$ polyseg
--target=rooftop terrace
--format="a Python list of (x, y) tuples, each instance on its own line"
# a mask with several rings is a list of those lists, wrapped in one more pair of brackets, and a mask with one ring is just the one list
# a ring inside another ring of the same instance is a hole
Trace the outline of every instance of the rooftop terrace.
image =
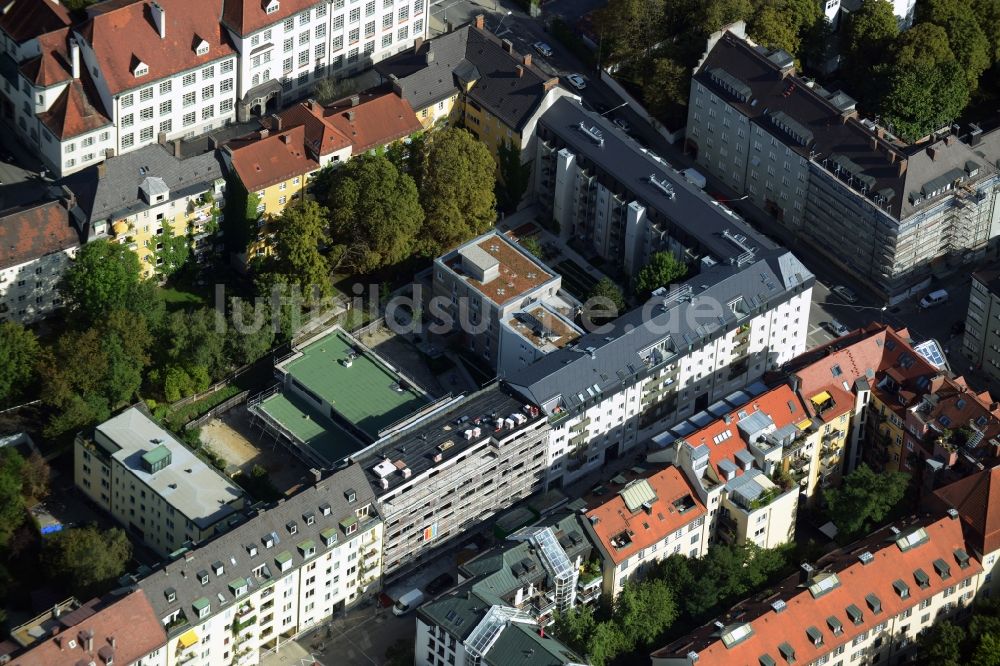
[(471, 286), (498, 305), (503, 305), (536, 289), (556, 277), (521, 248), (499, 234), (491, 233), (454, 250), (441, 258), (444, 264)]
[(561, 348), (571, 343), (581, 336), (581, 332), (577, 327), (540, 302), (533, 304), (524, 310), (514, 313), (505, 320), (506, 324), (537, 348), (546, 352)]

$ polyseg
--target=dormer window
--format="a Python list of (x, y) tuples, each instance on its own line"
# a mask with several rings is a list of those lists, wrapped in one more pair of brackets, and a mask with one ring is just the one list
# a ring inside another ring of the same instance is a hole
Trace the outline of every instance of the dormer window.
[(134, 66), (132, 72), (135, 78), (139, 78), (145, 76), (149, 73), (148, 65), (139, 60)]
[(200, 56), (207, 55), (209, 52), (209, 46), (208, 42), (202, 39), (197, 44), (195, 50), (197, 55)]
[(278, 0), (268, 0), (265, 4), (265, 12), (268, 14), (272, 14), (277, 12), (279, 8), (279, 4)]

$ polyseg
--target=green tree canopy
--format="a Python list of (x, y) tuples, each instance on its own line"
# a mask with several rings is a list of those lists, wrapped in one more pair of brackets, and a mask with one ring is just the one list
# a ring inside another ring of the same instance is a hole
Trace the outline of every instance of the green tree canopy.
[(108, 312), (118, 309), (126, 309), (133, 305), (140, 280), (141, 266), (137, 254), (126, 246), (118, 243), (112, 243), (105, 239), (99, 239), (87, 243), (81, 248), (63, 277), (60, 289), (69, 306), (90, 323), (99, 322)]
[(920, 634), (917, 644), (917, 649), (922, 663), (937, 666), (960, 666), (964, 663), (961, 657), (961, 645), (966, 637), (965, 630), (949, 621), (945, 620), (936, 623), (927, 631)]
[(174, 274), (183, 267), (191, 255), (189, 238), (185, 235), (179, 236), (175, 233), (171, 224), (164, 224), (162, 234), (157, 237), (157, 242), (163, 246), (159, 249), (155, 250), (154, 255), (157, 261), (155, 268), (156, 273), (163, 279)]
[(678, 260), (669, 252), (657, 252), (652, 255), (648, 263), (641, 269), (635, 278), (634, 291), (643, 298), (648, 297), (655, 289), (667, 286), (684, 277), (687, 273), (687, 266)]
[(889, 514), (905, 496), (910, 476), (901, 472), (876, 473), (866, 464), (862, 464), (844, 478), (841, 487), (824, 492), (827, 515), (845, 538), (866, 533), (872, 528), (886, 518)]
[(748, 35), (761, 44), (773, 48), (780, 48), (794, 56), (799, 56), (803, 37), (809, 33), (818, 22), (826, 21), (819, 2), (812, 0), (752, 0), (753, 12), (749, 17), (747, 29)]
[(603, 63), (632, 61), (641, 58), (656, 44), (665, 39), (666, 33), (666, 0), (609, 0), (605, 7), (595, 13), (595, 22), (601, 41)]
[(974, 16), (978, 19), (980, 27), (987, 38), (991, 47), (990, 57), (991, 63), (995, 64), (1000, 61), (1000, 0), (972, 0), (971, 9)]
[(205, 307), (189, 312), (174, 312), (169, 315), (166, 323), (163, 342), (170, 363), (189, 369), (198, 366), (205, 368), (214, 379), (221, 378), (231, 367), (226, 349), (229, 330), (224, 316), (212, 308)]
[(365, 274), (400, 263), (413, 253), (424, 218), (415, 183), (409, 175), (400, 171), (386, 156), (366, 154), (355, 158), (332, 173), (328, 198), (331, 214), (331, 230), (333, 242), (332, 259), (336, 269), (350, 269)]
[(928, 0), (919, 5), (920, 20), (940, 26), (945, 30), (950, 48), (956, 59), (966, 73), (969, 89), (974, 91), (978, 86), (979, 78), (985, 70), (989, 68), (993, 62), (991, 44), (980, 24), (980, 20), (967, 0)]
[(100, 591), (121, 576), (132, 555), (132, 547), (123, 530), (115, 528), (104, 531), (92, 526), (65, 530), (47, 539), (42, 555), (43, 564), (52, 579), (62, 584), (79, 596), (86, 597)]
[(30, 381), (34, 375), (35, 367), (40, 351), (38, 340), (33, 332), (14, 322), (0, 322), (0, 406), (26, 393)]
[(227, 339), (227, 352), (233, 365), (240, 366), (254, 362), (266, 355), (275, 343), (275, 329), (269, 304), (265, 301), (259, 301), (255, 306), (245, 301), (240, 301), (238, 308), (234, 302), (229, 303), (232, 322)]
[(603, 320), (612, 317), (619, 316), (624, 313), (626, 306), (624, 295), (620, 287), (609, 278), (605, 277), (596, 283), (588, 296), (588, 300), (593, 299), (591, 304), (594, 318)]
[(320, 297), (329, 297), (333, 292), (330, 263), (322, 251), (329, 245), (329, 211), (312, 199), (302, 199), (285, 209), (275, 224), (275, 236), (276, 258), (274, 272), (280, 275), (285, 284), (297, 286), (307, 294), (318, 293)]
[(0, 548), (5, 547), (16, 529), (24, 522), (26, 515), (26, 509), (22, 493), (23, 485), (23, 472), (26, 462), (14, 447), (5, 447), (0, 450)]
[(858, 10), (848, 15), (844, 29), (843, 49), (845, 66), (843, 70), (857, 85), (864, 87), (864, 79), (869, 77), (873, 66), (881, 62), (892, 46), (899, 32), (897, 21), (892, 3), (887, 0), (864, 0)]
[(495, 189), (496, 163), (486, 146), (463, 128), (447, 128), (437, 132), (430, 138), (421, 183), (421, 201), (426, 219), (423, 229), (424, 250), (426, 254), (436, 255), (453, 246), (488, 230), (494, 226), (497, 218)]
[(688, 67), (671, 57), (654, 57), (646, 70), (642, 83), (643, 99), (649, 112), (658, 117), (664, 117), (678, 109), (685, 108), (689, 94), (691, 72)]
[(71, 330), (61, 335), (50, 349), (46, 349), (39, 361), (40, 396), (44, 404), (52, 408), (55, 414), (46, 429), (47, 436), (54, 436), (105, 420), (110, 416), (111, 406), (105, 391), (105, 383), (110, 365), (107, 353), (103, 349), (100, 331), (95, 328), (80, 332)]

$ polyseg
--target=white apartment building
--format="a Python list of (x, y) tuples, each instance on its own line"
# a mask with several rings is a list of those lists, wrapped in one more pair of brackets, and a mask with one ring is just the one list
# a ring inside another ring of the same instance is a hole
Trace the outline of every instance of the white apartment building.
[(855, 544), (826, 555), (813, 565), (804, 564), (801, 572), (761, 597), (743, 601), (717, 620), (652, 653), (652, 666), (692, 666), (699, 664), (774, 666), (780, 663), (827, 664), (843, 666), (850, 664), (899, 664), (912, 659), (916, 637), (936, 621), (963, 619), (986, 579), (981, 559), (968, 552), (958, 511), (945, 517), (884, 528)]
[(62, 199), (10, 210), (0, 213), (0, 320), (10, 320), (26, 324), (39, 320), (53, 312), (63, 304), (56, 287), (80, 247), (80, 236), (71, 223), (68, 208), (73, 206), (72, 195), (67, 192)]
[(134, 406), (96, 427), (91, 435), (79, 434), (74, 443), (74, 479), (76, 487), (159, 555), (165, 556), (225, 532), (240, 520), (239, 511), (245, 504), (243, 491), (215, 469), (198, 458), (191, 451)]
[(362, 471), (356, 464), (340, 471), (295, 496), (279, 501), (278, 505), (262, 511), (241, 526), (198, 549), (188, 551), (162, 569), (139, 582), (167, 633), (167, 665), (210, 666), (217, 664), (259, 664), (261, 649), (272, 649), (379, 589), (382, 551), (382, 522), (375, 510), (374, 497)]

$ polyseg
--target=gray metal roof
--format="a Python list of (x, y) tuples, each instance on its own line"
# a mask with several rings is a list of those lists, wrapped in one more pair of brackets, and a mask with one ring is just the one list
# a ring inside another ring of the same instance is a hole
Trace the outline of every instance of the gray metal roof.
[[(308, 540), (313, 541), (318, 555), (326, 551), (321, 535), (325, 530), (335, 530), (338, 545), (352, 539), (359, 538), (379, 520), (374, 503), (375, 497), (359, 465), (351, 465), (298, 494), (283, 501), (230, 531), (184, 555), (139, 582), (138, 586), (144, 590), (157, 615), (162, 618), (179, 609), (184, 611), (189, 621), (189, 625), (175, 628), (174, 633), (185, 630), (193, 624), (192, 603), (201, 598), (209, 599), (213, 615), (238, 600), (228, 583), (240, 578), (247, 579), (250, 590), (267, 585), (291, 572), (282, 572), (274, 559), (287, 552), (292, 557), (292, 571), (306, 561), (297, 545)], [(350, 537), (339, 526), (341, 520), (355, 516), (355, 510), (369, 504), (369, 516)], [(278, 536), (272, 548), (266, 548), (262, 538), (272, 534)], [(202, 585), (198, 579), (198, 572), (208, 572), (208, 584)], [(217, 562), (223, 565), (223, 575), (216, 575), (214, 566)], [(354, 490), (355, 502), (348, 502), (347, 490)], [(262, 565), (265, 573), (255, 577), (253, 570)], [(288, 526), (293, 521), (296, 525), (296, 534), (290, 534)], [(315, 520), (312, 525), (307, 524), (306, 515), (311, 513)], [(168, 589), (175, 593), (175, 602), (168, 601)], [(250, 555), (250, 546), (256, 547), (256, 555)], [(326, 505), (330, 508), (329, 515), (323, 515)]]
[(143, 188), (149, 188), (150, 192), (170, 195), (173, 200), (200, 193), (208, 189), (215, 180), (225, 178), (222, 162), (215, 151), (179, 160), (164, 146), (155, 144), (106, 160), (102, 165), (89, 168), (67, 177), (63, 182), (75, 193), (79, 210), (86, 222), (94, 222), (109, 219), (120, 219), (150, 207), (142, 193)]
[[(776, 249), (775, 244), (690, 182), (679, 172), (656, 161), (642, 153), (638, 144), (611, 123), (609, 119), (588, 111), (575, 99), (564, 97), (557, 100), (540, 118), (538, 125), (556, 136), (576, 154), (595, 164), (606, 176), (619, 182), (628, 192), (627, 196), (659, 212), (669, 223), (668, 233), (681, 238), (684, 245), (695, 245), (718, 261), (725, 261), (743, 254), (744, 249), (723, 235), (723, 231), (745, 238), (744, 244), (762, 251)], [(597, 141), (581, 127), (581, 122), (586, 130), (595, 127), (600, 130), (603, 140)], [(672, 197), (651, 181), (651, 175), (660, 183), (666, 182), (673, 193)]]

